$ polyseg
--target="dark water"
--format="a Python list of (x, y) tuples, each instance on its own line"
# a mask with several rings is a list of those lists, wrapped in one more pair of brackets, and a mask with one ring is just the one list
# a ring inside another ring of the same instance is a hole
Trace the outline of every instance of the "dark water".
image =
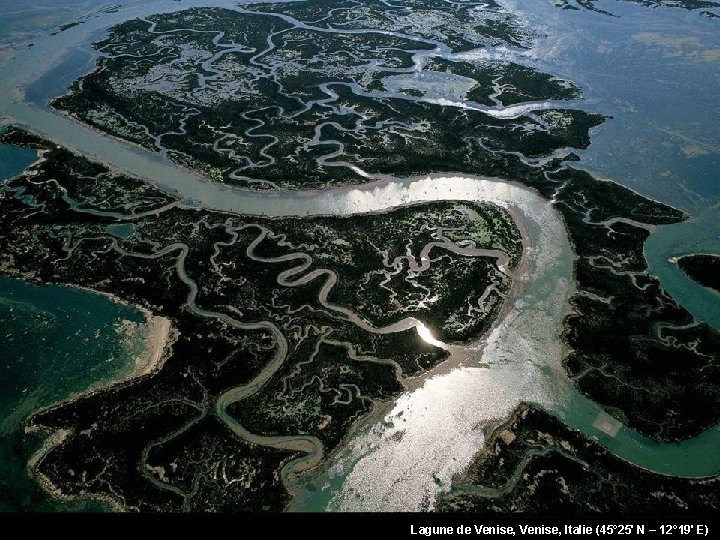
[(0, 185), (8, 179), (18, 175), (30, 164), (37, 159), (37, 152), (31, 149), (13, 147), (5, 145), (0, 145)]

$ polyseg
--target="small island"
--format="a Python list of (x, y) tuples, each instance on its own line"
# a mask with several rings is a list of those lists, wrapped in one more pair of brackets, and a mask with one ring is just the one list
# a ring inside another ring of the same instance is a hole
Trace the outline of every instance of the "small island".
[(677, 258), (676, 261), (680, 269), (692, 279), (700, 284), (717, 292), (720, 292), (720, 255), (706, 254), (694, 254)]

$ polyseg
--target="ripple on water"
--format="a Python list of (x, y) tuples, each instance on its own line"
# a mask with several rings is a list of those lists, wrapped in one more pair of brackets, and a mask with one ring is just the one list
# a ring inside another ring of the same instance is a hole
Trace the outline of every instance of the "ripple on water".
[(523, 400), (550, 407), (554, 404), (554, 373), (562, 372), (561, 361), (563, 350), (559, 338), (572, 284), (572, 254), (563, 224), (549, 202), (528, 189), (513, 184), (469, 177), (437, 177), (405, 182), (392, 182), (370, 189), (349, 189), (343, 203), (334, 202), (340, 209), (358, 208), (377, 209), (382, 206), (440, 199), (482, 201), (513, 209), (528, 237), (527, 242), (534, 248), (524, 251), (526, 274), (514, 282), (512, 295), (521, 295), (483, 342), (466, 346), (453, 346), (449, 363), (460, 363), (462, 367), (426, 380), (423, 386), (400, 397), (382, 419), (364, 427), (311, 482), (320, 490), (300, 494), (290, 510), (416, 511), (431, 508), (438, 493), (449, 489), (453, 475), (461, 472), (484, 444), (486, 428), (508, 417)]

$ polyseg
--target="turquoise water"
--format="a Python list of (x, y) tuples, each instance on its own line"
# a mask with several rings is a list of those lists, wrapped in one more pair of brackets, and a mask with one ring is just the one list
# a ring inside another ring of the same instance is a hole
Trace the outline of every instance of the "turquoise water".
[(30, 149), (13, 147), (5, 145), (0, 145), (0, 185), (8, 179), (18, 175), (37, 158), (37, 151)]
[[(56, 505), (42, 494), (27, 473), (26, 463), (40, 441), (40, 437), (29, 438), (23, 435), (25, 419), (35, 411), (89, 388), (94, 384), (120, 375), (127, 369), (129, 360), (142, 351), (145, 316), (134, 308), (116, 303), (103, 296), (75, 289), (49, 285), (37, 286), (0, 276), (0, 368), (3, 383), (0, 387), (0, 510), (25, 509), (32, 506), (33, 510), (54, 509)], [(122, 321), (135, 322), (135, 331), (125, 332), (120, 326)]]
[(665, 290), (674, 298), (680, 300), (682, 304), (697, 320), (720, 330), (720, 295), (694, 281), (681, 271), (678, 265), (671, 262), (671, 258), (694, 253), (720, 254), (720, 205), (709, 209), (690, 220), (676, 225), (659, 227), (647, 240), (645, 246), (645, 254), (651, 272), (659, 278)]
[(720, 113), (717, 90), (720, 86), (720, 19), (707, 19), (697, 11), (668, 8), (649, 9), (633, 3), (601, 0), (597, 6), (617, 16), (611, 17), (592, 12), (555, 9), (549, 2), (505, 1), (516, 5), (548, 38), (541, 44), (538, 63), (544, 68), (581, 84), (585, 98), (582, 108), (612, 117), (594, 131), (590, 148), (577, 153), (582, 157), (579, 166), (602, 178), (611, 179), (645, 195), (684, 210), (693, 217), (689, 222), (658, 228), (646, 242), (645, 253), (651, 273), (657, 276), (667, 292), (698, 320), (720, 330), (720, 296), (694, 282), (667, 259), (694, 253), (720, 253)]
[[(30, 477), (26, 468), (27, 461), (42, 441), (42, 435), (28, 436), (24, 435), (24, 423), (30, 414), (42, 407), (47, 406), (87, 389), (97, 383), (121, 375), (136, 356), (142, 352), (145, 316), (132, 307), (116, 303), (103, 296), (76, 289), (50, 285), (36, 286), (0, 275), (0, 436), (0, 511), (31, 509), (35, 511), (59, 509), (58, 503), (49, 499)], [(19, 172), (36, 158), (35, 152), (11, 147), (0, 147), (0, 183)], [(92, 510), (100, 507), (97, 503), (60, 506), (64, 509)]]
[(125, 223), (121, 224), (113, 224), (106, 227), (106, 230), (108, 233), (118, 237), (126, 237), (130, 235), (134, 232), (135, 228), (133, 224), (129, 223)]
[(613, 437), (593, 427), (593, 423), (603, 409), (577, 391), (571, 391), (567, 402), (560, 409), (550, 411), (558, 415), (570, 427), (576, 429), (597, 440), (611, 452), (618, 457), (635, 465), (660, 474), (690, 478), (708, 477), (720, 474), (720, 461), (717, 454), (718, 444), (720, 437), (720, 426), (714, 426), (697, 436), (677, 443), (662, 443), (644, 436), (625, 426), (621, 426)]

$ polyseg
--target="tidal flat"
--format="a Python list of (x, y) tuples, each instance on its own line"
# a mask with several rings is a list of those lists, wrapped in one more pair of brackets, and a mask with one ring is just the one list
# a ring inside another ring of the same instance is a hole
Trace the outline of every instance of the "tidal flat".
[(0, 333), (3, 337), (4, 383), (0, 405), (0, 428), (2, 432), (0, 483), (0, 507), (1, 511), (36, 510), (54, 511), (58, 509), (97, 510), (99, 505), (86, 501), (78, 501), (68, 506), (60, 505), (41, 491), (29, 473), (28, 462), (45, 442), (45, 433), (26, 431), (26, 420), (40, 409), (123, 378), (134, 376), (154, 363), (165, 342), (166, 333), (162, 323), (156, 322), (149, 327), (145, 314), (130, 306), (116, 302), (96, 293), (55, 285), (32, 285), (2, 276), (0, 280)]
[[(122, 22), (96, 45), (101, 57), (96, 69), (51, 104), (69, 117), (18, 102), (6, 107), (23, 118), (43, 118), (30, 131), (51, 130), (53, 143), (13, 128), (1, 140), (40, 152), (41, 160), (2, 187), (2, 271), (40, 282), (71, 283), (112, 294), (167, 319), (180, 332), (157, 371), (36, 414), (29, 423), (62, 434), (31, 466), (54, 494), (77, 499), (89, 495), (129, 510), (275, 510), (291, 507), (306, 478), (364, 439), (353, 437), (361, 429), (379, 429), (381, 447), (366, 460), (354, 461), (338, 492), (327, 508), (364, 509), (394, 496), (373, 491), (363, 501), (346, 496), (375, 473), (385, 451), (419, 433), (399, 428), (404, 420), (380, 414), (452, 379), (501, 365), (514, 375), (531, 373), (509, 398), (491, 402), (488, 409), (505, 417), (525, 398), (554, 416), (530, 415), (534, 427), (495, 431), (499, 418), (483, 417), (482, 436), (465, 439), (461, 459), (468, 463), (477, 449), (515, 438), (534, 444), (537, 431), (560, 418), (570, 427), (547, 427), (573, 447), (573, 463), (597, 463), (587, 449), (589, 435), (624, 461), (635, 485), (664, 485), (673, 501), (685, 499), (688, 482), (663, 482), (641, 471), (648, 449), (665, 456), (663, 442), (697, 450), (719, 420), (718, 332), (682, 308), (649, 269), (643, 247), (659, 227), (683, 223), (688, 214), (572, 167), (606, 117), (583, 109), (581, 86), (518, 61), (534, 38), (518, 20), (492, 3), (486, 6), (414, 2), (398, 15), (369, 0), (361, 5), (315, 2), (250, 5), (234, 9), (179, 10)], [(527, 303), (520, 295), (530, 259), (550, 255), (529, 241), (514, 197), (537, 197), (549, 223), (560, 223), (569, 279), (537, 284), (533, 292), (558, 297), (551, 349), (521, 340), (491, 341)], [(428, 509), (455, 480), (431, 470), (398, 509)], [(544, 490), (521, 489), (506, 506), (482, 503), (484, 511), (504, 511), (520, 503), (536, 512)], [(676, 465), (678, 475), (718, 474), (714, 463), (688, 458)], [(617, 456), (596, 468), (602, 482), (613, 484)], [(477, 343), (485, 339), (510, 356), (494, 359)], [(552, 382), (524, 392), (538, 373)], [(508, 487), (523, 469), (502, 469)], [(593, 11), (601, 1), (567, 5)], [(400, 468), (384, 467), (389, 484)], [(123, 448), (111, 447), (119, 436), (128, 441)], [(129, 148), (105, 133), (138, 145)], [(466, 347), (462, 362), (452, 353)]]
[[(192, 509), (217, 504), (217, 493), (232, 484), (240, 496), (228, 501), (228, 510), (255, 501), (258, 509), (279, 509), (288, 499), (283, 485), (270, 478), (293, 453), (277, 448), (294, 433), (312, 435), (313, 443), (329, 451), (339, 444), (355, 420), (372, 408), (374, 401), (391, 399), (403, 390), (403, 380), (428, 370), (446, 357), (444, 342), (463, 341), (486, 332), (499, 311), (522, 252), (520, 234), (506, 211), (490, 205), (440, 202), (373, 215), (297, 219), (243, 219), (236, 216), (186, 208), (139, 181), (110, 173), (106, 168), (13, 129), (2, 137), (40, 150), (41, 160), (24, 174), (5, 184), (2, 200), (11, 234), (3, 238), (3, 271), (36, 281), (70, 283), (109, 293), (170, 319), (179, 332), (160, 370), (36, 414), (30, 424), (68, 434), (35, 463), (36, 474), (65, 497), (91, 492), (121, 508)], [(237, 387), (254, 389), (241, 399), (223, 400), (223, 415), (215, 416), (213, 403), (226, 396), (232, 380)], [(223, 422), (246, 429), (248, 442), (227, 455), (223, 449), (236, 441)], [(122, 237), (106, 232), (112, 223), (133, 223), (130, 233)], [(211, 471), (228, 467), (241, 482), (220, 481)], [(35, 225), (21, 230), (11, 225), (30, 218)], [(259, 436), (280, 440), (257, 446)], [(129, 442), (127, 446), (115, 445), (118, 435)], [(102, 488), (111, 477), (112, 492)]]

